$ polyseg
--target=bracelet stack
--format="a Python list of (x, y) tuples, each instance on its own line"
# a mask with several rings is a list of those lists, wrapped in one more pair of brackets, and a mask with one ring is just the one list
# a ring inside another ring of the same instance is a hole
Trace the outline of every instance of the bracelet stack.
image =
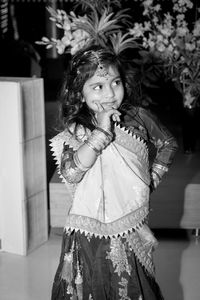
[(168, 171), (168, 167), (164, 166), (160, 164), (155, 163), (152, 165), (152, 169), (158, 170), (157, 171), (161, 174), (162, 173), (163, 174)]
[[(93, 130), (91, 135), (84, 143), (98, 155), (99, 155), (104, 148), (111, 142), (113, 138), (113, 134), (111, 132), (98, 127)], [(91, 166), (89, 167), (84, 166), (80, 160), (79, 159), (78, 155), (78, 151), (76, 151), (73, 156), (73, 159), (75, 164), (81, 172), (85, 172), (89, 170)]]
[(160, 176), (156, 173), (158, 172), (153, 171), (151, 172), (151, 176), (153, 183), (153, 187), (154, 189), (157, 188), (157, 187), (159, 184), (161, 180)]
[(111, 142), (113, 138), (113, 134), (109, 131), (103, 129), (99, 127), (96, 127), (92, 132), (91, 136), (85, 141), (85, 144), (90, 148), (98, 155), (99, 155), (104, 148)]
[(104, 129), (100, 127), (96, 127), (96, 131), (97, 130), (105, 134), (110, 141), (112, 140), (113, 136), (112, 132), (107, 130), (104, 130)]
[(162, 177), (164, 174), (165, 173), (168, 171), (168, 168), (164, 166), (157, 164), (153, 164), (151, 174), (151, 178), (152, 176), (154, 188), (156, 188), (160, 182), (162, 178)]

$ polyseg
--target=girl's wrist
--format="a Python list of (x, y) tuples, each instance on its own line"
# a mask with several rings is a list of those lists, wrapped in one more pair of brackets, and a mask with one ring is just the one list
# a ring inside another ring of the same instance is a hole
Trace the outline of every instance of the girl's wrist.
[(102, 128), (102, 127), (97, 126), (95, 129), (98, 130), (103, 133), (110, 139), (114, 138), (113, 137), (113, 134), (110, 130)]
[(85, 144), (86, 145), (91, 149), (94, 151), (97, 156), (99, 155), (101, 151), (98, 149), (96, 147), (94, 143), (91, 143), (91, 141), (87, 140), (84, 142)]
[(85, 144), (90, 148), (98, 155), (99, 155), (104, 148), (111, 142), (113, 138), (113, 134), (109, 131), (103, 129), (99, 127), (96, 127), (92, 132), (91, 136), (85, 141)]

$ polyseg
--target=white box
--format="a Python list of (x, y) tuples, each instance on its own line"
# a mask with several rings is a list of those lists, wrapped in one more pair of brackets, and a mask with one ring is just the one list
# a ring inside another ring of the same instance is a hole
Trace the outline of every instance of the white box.
[(26, 255), (32, 250), (40, 245), (48, 239), (48, 219), (47, 196), (46, 169), (45, 123), (44, 96), (43, 79), (39, 78), (6, 78), (0, 77), (0, 181), (0, 228), (1, 250), (17, 254)]

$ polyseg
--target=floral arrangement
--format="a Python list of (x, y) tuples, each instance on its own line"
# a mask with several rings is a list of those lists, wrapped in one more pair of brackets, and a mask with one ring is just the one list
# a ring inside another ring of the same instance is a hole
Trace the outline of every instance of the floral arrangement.
[(57, 39), (54, 38), (42, 37), (41, 41), (37, 41), (36, 44), (45, 45), (47, 50), (55, 46), (59, 55), (70, 51), (72, 55), (89, 43), (99, 44), (103, 46), (114, 45), (119, 48), (119, 43), (126, 44), (124, 43), (135, 44), (137, 42), (133, 42), (134, 38), (130, 36), (129, 32), (122, 34), (121, 30), (123, 26), (128, 24), (130, 18), (125, 9), (120, 10), (116, 13), (113, 12), (113, 6), (117, 6), (120, 7), (120, 0), (112, 0), (108, 1), (104, 0), (101, 1), (97, 0), (83, 0), (79, 1), (75, 1), (75, 7), (82, 5), (82, 12), (87, 12), (87, 14), (81, 15), (77, 15), (72, 11), (68, 13), (59, 9), (55, 10), (50, 7), (46, 7), (50, 15), (50, 20), (55, 23), (56, 27), (62, 31), (62, 37)]
[(81, 17), (79, 16), (77, 17), (74, 12), (70, 12), (68, 15), (64, 10), (56, 10), (56, 11), (50, 7), (47, 7), (48, 12), (50, 13), (50, 17), (49, 19), (53, 22), (55, 22), (57, 28), (61, 29), (65, 32), (64, 33), (61, 39), (55, 38), (42, 37), (42, 40), (35, 43), (42, 45), (45, 45), (47, 50), (55, 46), (57, 50), (58, 54), (62, 54), (67, 51), (66, 50), (71, 52), (72, 55), (84, 46), (87, 42), (89, 38), (89, 34), (80, 27), (81, 23), (85, 24), (87, 21), (87, 17), (85, 16)]
[[(161, 9), (160, 1), (149, 0), (145, 0), (140, 2), (143, 7), (143, 13), (142, 22), (136, 22), (130, 30), (130, 34), (140, 41), (144, 48), (163, 60), (165, 75), (174, 82), (176, 88), (183, 94), (184, 106), (191, 108), (195, 103), (200, 94), (200, 20), (199, 16), (200, 10), (196, 5), (196, 8), (190, 0), (173, 0), (164, 2)], [(192, 24), (187, 22), (187, 20), (192, 17), (194, 21)], [(165, 3), (167, 7), (162, 7)]]

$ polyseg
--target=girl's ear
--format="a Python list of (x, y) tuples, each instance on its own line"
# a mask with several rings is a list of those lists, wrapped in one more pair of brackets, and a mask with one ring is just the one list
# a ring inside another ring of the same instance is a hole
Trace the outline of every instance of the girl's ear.
[(85, 98), (83, 97), (82, 96), (81, 102), (84, 103), (85, 102)]

